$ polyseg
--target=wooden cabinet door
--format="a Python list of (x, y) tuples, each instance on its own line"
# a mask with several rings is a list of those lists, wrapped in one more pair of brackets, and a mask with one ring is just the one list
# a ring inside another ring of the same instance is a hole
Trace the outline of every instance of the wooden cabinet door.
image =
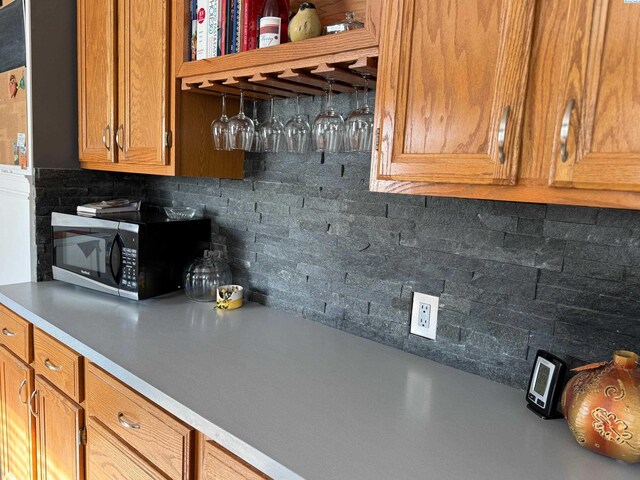
[(262, 480), (270, 478), (217, 444), (202, 435), (202, 444), (200, 453), (201, 461), (200, 476), (199, 480)]
[(534, 0), (455, 0), (447, 1), (415, 0), (398, 0), (384, 3), (377, 90), (376, 115), (379, 143), (374, 149), (372, 186), (375, 191), (375, 180), (389, 180), (416, 182), (479, 184), (515, 184), (521, 143), (521, 129), (535, 8)]
[(30, 480), (35, 478), (35, 456), (34, 425), (33, 418), (29, 411), (28, 404), (29, 398), (34, 386), (34, 374), (32, 368), (2, 346), (0, 350), (0, 425), (2, 461), (1, 466), (3, 479), (18, 480)]
[(168, 131), (169, 69), (169, 13), (168, 0), (118, 0), (118, 58), (119, 82), (118, 123), (119, 163), (127, 163), (157, 165), (164, 165), (168, 163), (168, 150), (165, 145), (165, 135)]
[(77, 6), (78, 42), (78, 83), (79, 94), (78, 115), (79, 159), (84, 162), (116, 162), (116, 156), (114, 140), (115, 130), (116, 86), (116, 45), (115, 16), (116, 0), (78, 0)]
[(71, 399), (60, 391), (42, 376), (36, 374), (35, 381), (36, 395), (34, 401), (35, 406), (38, 467), (38, 480), (81, 480), (85, 479), (84, 470), (84, 450), (82, 430), (84, 426), (84, 413), (82, 408)]
[(565, 49), (563, 64), (563, 86), (558, 97), (555, 140), (550, 185), (579, 188), (640, 191), (640, 103), (638, 99), (640, 70), (640, 5), (614, 0), (570, 0), (564, 39), (560, 42)]
[(90, 417), (88, 421), (87, 466), (87, 476), (92, 480), (165, 480), (169, 478), (158, 471), (118, 438), (97, 420)]

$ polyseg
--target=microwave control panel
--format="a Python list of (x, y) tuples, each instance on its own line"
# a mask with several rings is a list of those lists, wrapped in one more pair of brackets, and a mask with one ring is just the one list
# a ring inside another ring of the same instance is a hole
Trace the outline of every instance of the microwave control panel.
[(137, 275), (138, 253), (136, 249), (124, 247), (122, 250), (122, 275), (120, 285), (124, 287), (135, 289), (137, 284)]

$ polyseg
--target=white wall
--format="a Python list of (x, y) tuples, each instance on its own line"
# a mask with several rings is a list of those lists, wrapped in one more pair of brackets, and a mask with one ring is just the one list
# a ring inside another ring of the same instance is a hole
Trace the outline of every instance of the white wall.
[(0, 172), (0, 285), (32, 281), (32, 260), (31, 209), (31, 187), (30, 178), (19, 174), (6, 173)]

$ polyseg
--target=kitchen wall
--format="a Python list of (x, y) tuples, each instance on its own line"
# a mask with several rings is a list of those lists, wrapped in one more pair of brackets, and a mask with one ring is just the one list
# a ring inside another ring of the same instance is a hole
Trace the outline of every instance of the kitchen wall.
[[(575, 363), (607, 359), (614, 348), (640, 349), (640, 303), (637, 298), (640, 282), (640, 212), (373, 193), (368, 191), (369, 159), (365, 154), (315, 155), (247, 155), (245, 181), (196, 178), (172, 178), (63, 170), (38, 170), (36, 178), (39, 279), (50, 279), (48, 213), (53, 209), (72, 210), (75, 204), (99, 198), (126, 196), (164, 205), (172, 204), (198, 206), (213, 220), (213, 245), (228, 252), (236, 282), (248, 287), (250, 299), (461, 369), (520, 388), (526, 386), (535, 350), (545, 348)], [(437, 338), (436, 342), (408, 334), (411, 296), (414, 290), (440, 296)], [(287, 117), (294, 111), (291, 101), (277, 104), (278, 114)], [(348, 112), (353, 106), (353, 98), (340, 96), (339, 111)], [(305, 111), (318, 111), (318, 99), (302, 102)]]

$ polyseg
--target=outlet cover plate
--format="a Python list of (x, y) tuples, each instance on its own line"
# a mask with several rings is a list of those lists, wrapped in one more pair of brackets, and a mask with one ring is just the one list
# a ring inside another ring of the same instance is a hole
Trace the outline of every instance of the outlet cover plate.
[(414, 292), (412, 309), (410, 333), (434, 340), (436, 339), (437, 322), (437, 318), (439, 303), (439, 297), (416, 292)]

